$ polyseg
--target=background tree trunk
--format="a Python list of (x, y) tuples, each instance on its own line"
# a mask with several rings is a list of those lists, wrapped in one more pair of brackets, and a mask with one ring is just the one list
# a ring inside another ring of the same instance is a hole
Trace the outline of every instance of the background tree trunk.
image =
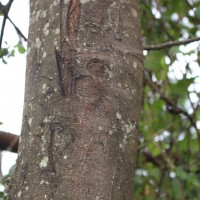
[(114, 2), (110, 0), (60, 0), (35, 0), (31, 2), (29, 40), (23, 124), (16, 172), (10, 184), (9, 199), (32, 199), (36, 200), (40, 199), (99, 200), (107, 199), (120, 200), (133, 200), (133, 187), (134, 171), (138, 136), (137, 129), (141, 106), (143, 63), (138, 6), (137, 0), (122, 1), (118, 0)]

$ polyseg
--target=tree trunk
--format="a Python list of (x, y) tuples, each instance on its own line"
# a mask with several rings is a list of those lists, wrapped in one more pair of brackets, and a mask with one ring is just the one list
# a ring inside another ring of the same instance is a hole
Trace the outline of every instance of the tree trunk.
[(133, 185), (138, 135), (137, 129), (141, 105), (143, 64), (141, 37), (137, 0), (120, 1), (103, 0), (31, 0), (28, 56), (26, 78), (25, 101), (21, 139), (16, 172), (10, 184), (9, 199), (58, 200), (133, 200)]

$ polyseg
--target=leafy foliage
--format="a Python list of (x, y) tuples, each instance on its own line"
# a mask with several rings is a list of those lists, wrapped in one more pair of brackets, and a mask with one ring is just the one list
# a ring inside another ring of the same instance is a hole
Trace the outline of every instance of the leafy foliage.
[[(136, 173), (135, 194), (135, 199), (140, 200), (151, 200), (186, 199), (195, 200), (199, 199), (200, 193), (200, 164), (199, 160), (200, 142), (200, 132), (197, 126), (200, 118), (199, 104), (200, 106), (199, 93), (199, 76), (200, 72), (199, 63), (199, 45), (192, 44), (197, 47), (192, 49), (189, 44), (188, 50), (184, 46), (167, 48), (157, 51), (152, 51), (146, 52), (145, 65), (143, 101), (143, 109), (140, 127), (141, 136), (140, 140), (138, 162)], [(153, 45), (162, 43), (168, 41), (176, 41), (198, 36), (200, 20), (200, 2), (193, 0), (180, 1), (166, 0), (143, 0), (140, 5), (141, 15), (141, 20), (144, 45)]]
[[(24, 47), (22, 42), (20, 40), (17, 45), (14, 46), (14, 48), (10, 49), (10, 47), (8, 47), (8, 46), (4, 48), (0, 49), (0, 59), (2, 59), (2, 62), (5, 64), (7, 64), (6, 58), (14, 57), (15, 55), (16, 49), (20, 54), (24, 54), (26, 51), (26, 49)], [(5, 44), (7, 45), (7, 43)]]
[[(7, 187), (7, 185), (11, 177), (14, 173), (15, 172), (16, 164), (14, 164), (9, 170), (8, 174), (4, 176), (2, 177), (4, 178), (2, 178), (0, 183), (5, 187)], [(0, 199), (2, 200), (6, 200), (7, 198), (7, 196), (6, 191), (2, 191), (1, 193), (0, 191)]]

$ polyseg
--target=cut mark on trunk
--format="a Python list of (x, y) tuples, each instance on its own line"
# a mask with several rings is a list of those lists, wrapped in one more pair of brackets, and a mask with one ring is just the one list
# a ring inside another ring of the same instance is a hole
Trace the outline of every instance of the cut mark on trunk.
[(77, 46), (76, 41), (76, 35), (78, 27), (79, 19), (80, 17), (81, 5), (79, 0), (70, 0), (67, 13), (66, 25), (68, 38), (70, 43), (74, 50)]

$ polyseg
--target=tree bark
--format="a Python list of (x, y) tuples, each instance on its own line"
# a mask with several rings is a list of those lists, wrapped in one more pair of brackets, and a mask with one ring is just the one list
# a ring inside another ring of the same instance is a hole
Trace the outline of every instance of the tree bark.
[(26, 79), (25, 102), (20, 146), (16, 172), (11, 182), (8, 197), (12, 200), (19, 199), (78, 200), (133, 200), (133, 185), (138, 136), (138, 124), (141, 106), (143, 63), (138, 4), (138, 0), (119, 1), (103, 0), (36, 0), (31, 2), (30, 17), (29, 44)]

